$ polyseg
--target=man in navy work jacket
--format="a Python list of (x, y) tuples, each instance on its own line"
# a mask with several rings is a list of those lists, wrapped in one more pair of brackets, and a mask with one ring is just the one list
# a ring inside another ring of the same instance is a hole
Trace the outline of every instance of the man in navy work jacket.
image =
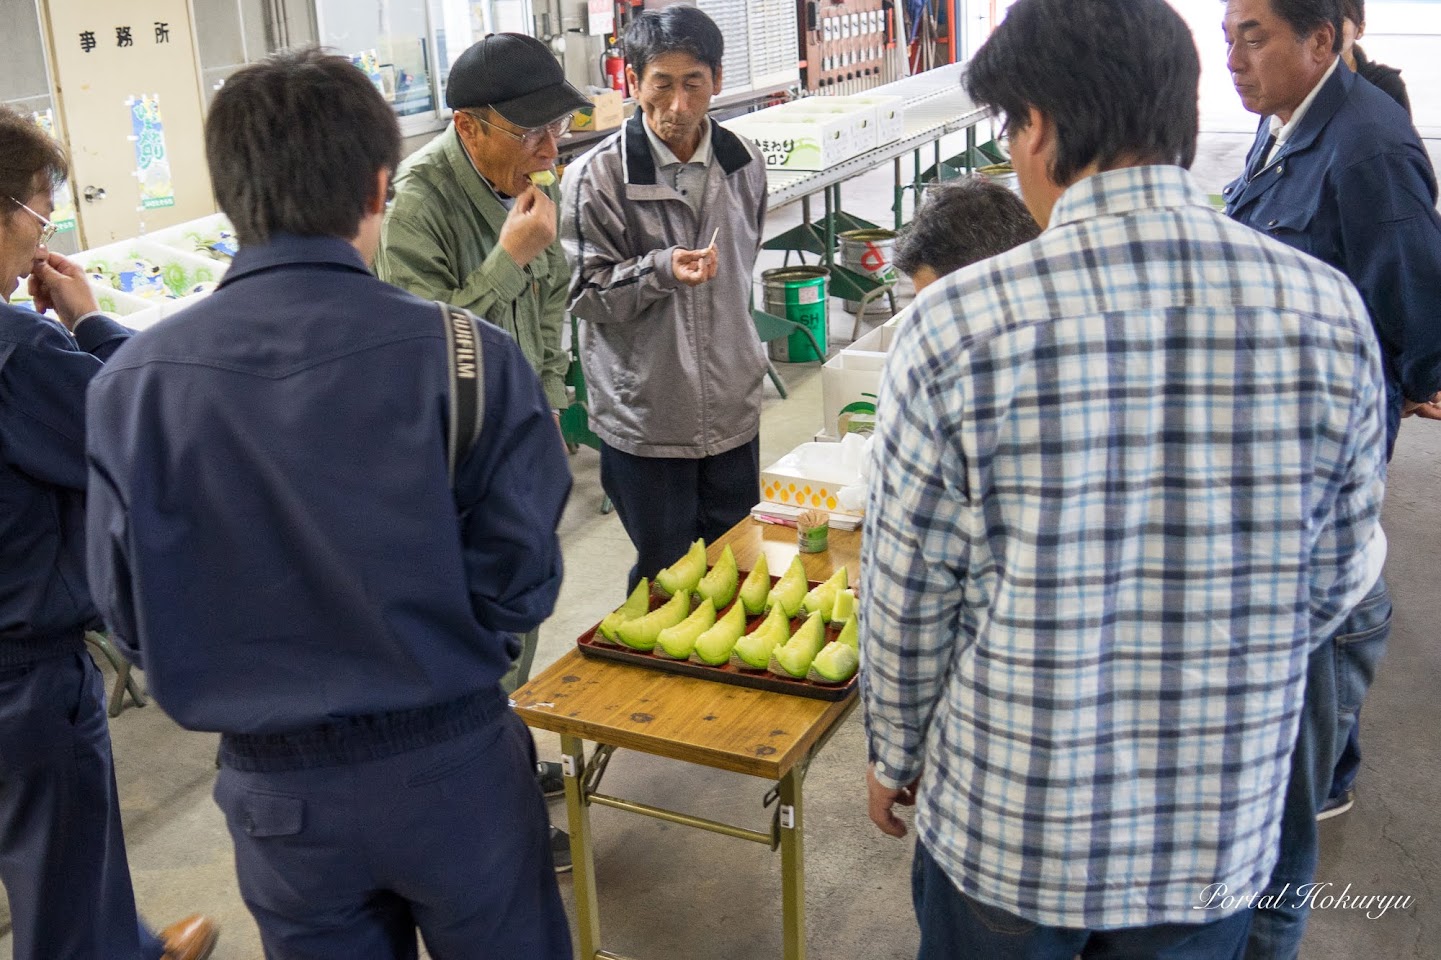
[[(1403, 415), (1441, 419), (1441, 229), (1434, 171), (1404, 109), (1385, 93), (1350, 71), (1342, 61), (1342, 0), (1228, 0), (1223, 25), (1228, 46), (1228, 66), (1244, 106), (1262, 117), (1243, 175), (1224, 189), (1228, 215), (1341, 270), (1359, 290), (1380, 343), (1385, 377), (1388, 460)], [(1349, 809), (1360, 756), (1356, 732), (1361, 702), (1385, 650), (1390, 631), (1391, 599), (1382, 577), (1329, 643), (1317, 650), (1309, 671), (1305, 709), (1293, 759), (1280, 859), (1271, 879), (1270, 894), (1310, 882), (1318, 859), (1315, 818)], [(1304, 930), (1307, 900), (1278, 895), (1279, 908), (1258, 912), (1251, 931), (1251, 959), (1296, 957)]]
[(155, 698), (185, 727), (221, 732), (221, 769), (214, 793), (234, 839), (240, 887), (270, 958), (415, 958), (417, 927), (434, 958), (570, 958), (570, 938), (548, 847), (548, 820), (533, 772), (534, 744), (498, 689), (522, 634), (550, 615), (562, 580), (556, 526), (572, 484), (546, 397), (515, 341), (487, 323), (477, 324), (484, 393), (483, 426), (451, 481), (447, 463), (449, 354), (440, 307), (380, 282), (369, 272), (401, 143), (396, 119), (378, 92), (347, 60), (311, 50), (281, 54), (232, 75), (213, 101), (205, 132), (215, 196), (234, 224), (242, 248), (215, 295), (131, 340), (93, 386), (89, 408), (92, 510), (87, 533), (97, 600), (126, 648), (143, 662)]
[[(155, 936), (139, 921), (126, 857), (101, 676), (84, 647), (84, 631), (101, 627), (84, 578), (85, 468), (84, 417), (86, 389), (101, 365), (131, 334), (101, 313), (79, 267), (45, 246), (54, 233), (52, 185), (65, 176), (66, 158), (60, 146), (27, 118), (0, 106), (0, 313), (0, 877), (9, 901), (14, 960), (63, 957), (120, 960), (202, 960), (214, 945), (218, 929), (206, 918), (190, 917)], [(31, 306), (54, 312), (60, 324), (10, 305), (20, 278), (27, 276)]]

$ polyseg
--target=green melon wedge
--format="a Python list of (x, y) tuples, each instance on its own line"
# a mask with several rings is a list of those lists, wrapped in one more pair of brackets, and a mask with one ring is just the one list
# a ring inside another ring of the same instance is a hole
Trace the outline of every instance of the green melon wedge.
[(802, 602), (802, 612), (806, 615), (820, 613), (825, 621), (830, 620), (835, 603), (835, 598), (839, 591), (846, 589), (848, 581), (847, 567), (841, 566), (828, 580), (806, 593)]
[(714, 626), (704, 632), (696, 639), (690, 658), (691, 662), (697, 662), (712, 666), (721, 666), (729, 662), (733, 648), (745, 632), (746, 620), (745, 611), (741, 603), (735, 603), (725, 615), (717, 620)]
[(686, 593), (693, 592), (707, 571), (705, 540), (697, 539), (681, 559), (659, 573), (656, 577), (656, 583), (666, 595), (673, 596), (678, 593)]
[(779, 676), (800, 679), (806, 676), (815, 657), (825, 644), (825, 622), (820, 612), (812, 614), (788, 641), (774, 650), (768, 664), (769, 671)]
[(770, 575), (766, 558), (763, 553), (758, 556), (756, 564), (750, 572), (740, 590), (740, 599), (746, 614), (753, 615), (762, 613), (766, 608), (766, 601), (771, 589)]
[(653, 653), (658, 656), (679, 660), (684, 660), (689, 658), (697, 638), (714, 624), (716, 618), (714, 604), (707, 598), (703, 598), (697, 607), (687, 618), (677, 625), (663, 629), (657, 636), (656, 646)]
[(619, 643), (617, 630), (621, 623), (644, 616), (649, 610), (650, 580), (643, 577), (624, 603), (601, 621), (598, 632), (607, 640), (613, 643)]
[(617, 629), (617, 637), (620, 642), (631, 649), (648, 652), (655, 647), (659, 633), (664, 629), (680, 623), (690, 614), (689, 593), (681, 592), (674, 595), (662, 606), (641, 617), (623, 622)]
[(853, 649), (858, 650), (858, 619), (855, 615), (846, 620), (841, 630), (836, 642), (848, 645)]
[(695, 592), (711, 601), (717, 610), (722, 609), (734, 600), (738, 587), (738, 571), (735, 558), (730, 546), (726, 545), (714, 567), (704, 576), (696, 587)]
[(833, 685), (847, 683), (858, 671), (859, 659), (857, 651), (851, 646), (838, 640), (828, 644), (814, 658), (807, 675), (808, 680), (822, 684)]
[(856, 607), (856, 597), (853, 589), (843, 589), (836, 592), (834, 604), (829, 616), (829, 622), (843, 624), (854, 615)]
[(807, 590), (808, 583), (807, 576), (799, 556), (796, 556), (784, 574), (771, 590), (767, 602), (768, 609), (779, 606), (783, 609), (787, 618), (795, 617), (799, 611)]
[(741, 669), (765, 670), (775, 647), (789, 640), (789, 618), (778, 604), (773, 607), (764, 622), (752, 632), (741, 637), (734, 646), (730, 662)]

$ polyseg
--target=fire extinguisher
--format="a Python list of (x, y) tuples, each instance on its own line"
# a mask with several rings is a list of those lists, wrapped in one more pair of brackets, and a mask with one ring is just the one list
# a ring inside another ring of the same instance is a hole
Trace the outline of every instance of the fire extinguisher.
[(613, 36), (610, 44), (606, 49), (602, 58), (602, 69), (608, 86), (612, 89), (620, 92), (624, 95), (626, 91), (625, 61), (620, 49)]

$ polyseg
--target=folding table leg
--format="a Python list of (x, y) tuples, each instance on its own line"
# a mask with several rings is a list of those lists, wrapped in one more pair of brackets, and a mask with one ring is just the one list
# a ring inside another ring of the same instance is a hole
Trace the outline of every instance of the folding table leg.
[(582, 795), (582, 781), (585, 774), (583, 740), (572, 735), (562, 735), (561, 740), (563, 770), (573, 866), (572, 877), (581, 960), (593, 960), (598, 955), (600, 938), (598, 906), (589, 808)]
[(780, 848), (782, 863), (783, 909), (783, 947), (785, 960), (805, 960), (805, 921), (802, 789), (801, 770), (796, 766), (782, 778), (779, 785), (780, 823)]

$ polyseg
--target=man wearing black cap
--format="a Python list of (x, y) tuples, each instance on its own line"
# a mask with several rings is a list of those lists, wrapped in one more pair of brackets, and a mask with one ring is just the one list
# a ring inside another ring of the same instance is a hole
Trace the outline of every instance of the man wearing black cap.
[[(522, 34), (493, 34), (471, 46), (453, 63), (445, 99), (454, 112), (453, 124), (401, 165), (395, 183), (396, 196), (386, 218), (375, 270), (380, 278), (420, 296), (449, 303), (480, 315), (510, 333), (539, 377), (553, 411), (569, 404), (563, 381), (569, 361), (560, 344), (570, 272), (557, 236), (557, 187), (531, 182), (554, 170), (558, 140), (568, 130), (571, 113), (591, 103), (567, 81), (557, 60), (541, 42)], [(501, 685), (508, 694), (528, 680), (538, 640), (538, 630), (520, 636), (521, 652)], [(538, 773), (547, 797), (564, 793), (558, 764), (546, 763)], [(558, 830), (553, 837), (558, 868), (568, 869), (568, 843)]]
[(566, 81), (559, 63), (543, 44), (527, 35), (496, 33), (474, 44), (455, 61), (448, 80), (446, 103), (454, 111), (453, 124), (401, 165), (395, 184), (396, 197), (388, 213), (376, 266), (380, 278), (426, 298), (440, 300), (477, 313), (511, 333), (538, 374), (554, 410), (568, 405), (563, 380), (569, 362), (560, 346), (569, 270), (556, 236), (558, 189), (532, 183), (531, 176), (553, 172), (559, 139), (568, 129), (570, 115), (590, 102)]

